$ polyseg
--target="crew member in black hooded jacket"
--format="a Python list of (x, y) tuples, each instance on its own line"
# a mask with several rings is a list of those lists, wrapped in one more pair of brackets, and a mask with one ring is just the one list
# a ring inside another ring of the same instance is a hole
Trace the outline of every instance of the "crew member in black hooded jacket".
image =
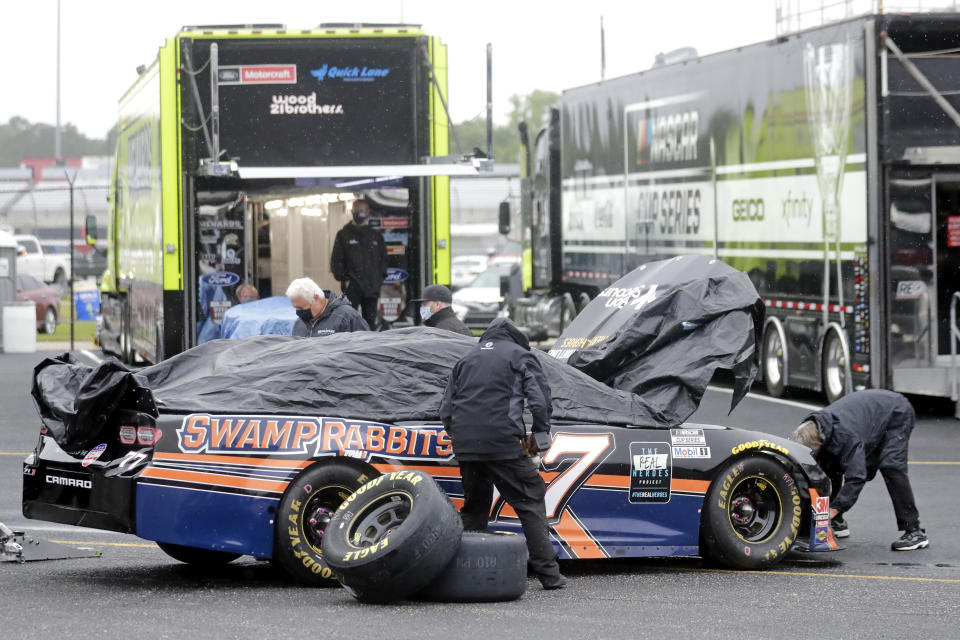
[(336, 295), (321, 288), (311, 278), (300, 278), (292, 282), (288, 287), (286, 293), (295, 309), (298, 317), (292, 331), (292, 336), (305, 337), (318, 337), (340, 332), (367, 331), (370, 327), (345, 297)]
[(331, 256), (331, 270), (335, 278), (340, 281), (343, 294), (347, 296), (354, 308), (358, 308), (371, 329), (375, 328), (378, 312), (378, 304), (381, 286), (387, 274), (386, 246), (382, 233), (378, 230), (368, 226), (370, 211), (369, 203), (363, 199), (353, 201), (352, 209), (353, 219), (337, 232)]
[(812, 449), (819, 464), (830, 477), (833, 486), (830, 504), (831, 525), (837, 538), (851, 535), (843, 516), (856, 502), (865, 483), (875, 477), (878, 470), (882, 473), (893, 504), (898, 527), (905, 534), (890, 545), (895, 552), (928, 547), (929, 542), (924, 530), (920, 528), (919, 517), (908, 475), (908, 445), (915, 421), (915, 414), (911, 405), (901, 394), (881, 389), (869, 389), (845, 396), (821, 410), (808, 415), (790, 438)]
[(461, 516), (466, 530), (481, 531), (487, 529), (494, 485), (517, 513), (522, 525), (530, 554), (529, 564), (545, 589), (557, 589), (565, 586), (567, 580), (560, 573), (556, 555), (549, 537), (545, 505), (545, 485), (536, 468), (525, 454), (523, 442), (533, 445), (533, 433), (527, 438), (523, 418), (524, 400), (533, 416), (533, 432), (550, 432), (551, 394), (546, 377), (526, 338), (509, 320), (499, 318), (491, 322), (478, 343), (453, 367), (440, 408), (440, 417), (451, 438), (454, 452), (459, 463), (464, 495)]

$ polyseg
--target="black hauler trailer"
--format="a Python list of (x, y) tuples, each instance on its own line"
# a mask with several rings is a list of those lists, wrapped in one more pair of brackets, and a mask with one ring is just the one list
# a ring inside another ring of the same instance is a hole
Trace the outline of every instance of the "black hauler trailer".
[(237, 288), (252, 283), (263, 297), (283, 295), (289, 282), (304, 275), (339, 293), (340, 286), (329, 269), (335, 232), (350, 220), (350, 202), (362, 196), (371, 203), (371, 223), (383, 233), (390, 267), (380, 295), (380, 314), (385, 324), (414, 320), (409, 303), (427, 283), (450, 283), (449, 175), (476, 174), (476, 166), (448, 157), (449, 122), (446, 107), (446, 46), (414, 25), (324, 26), (303, 30), (266, 25), (238, 27), (187, 27), (164, 44), (120, 102), (116, 171), (111, 191), (108, 267), (101, 291), (103, 312), (98, 333), (103, 348), (129, 361), (156, 362), (219, 335), (219, 324), (226, 310), (237, 303)]
[(689, 253), (713, 256), (748, 274), (767, 305), (760, 359), (767, 389), (777, 396), (788, 386), (824, 391), (830, 401), (857, 388), (882, 387), (915, 394), (956, 398), (956, 362), (952, 355), (951, 321), (960, 281), (960, 14), (885, 15), (860, 17), (729, 51), (567, 90), (532, 142), (521, 125), (528, 152), (519, 234), (524, 244), (524, 296), (512, 305), (516, 321), (538, 337), (558, 336), (576, 312), (617, 278), (648, 261)]

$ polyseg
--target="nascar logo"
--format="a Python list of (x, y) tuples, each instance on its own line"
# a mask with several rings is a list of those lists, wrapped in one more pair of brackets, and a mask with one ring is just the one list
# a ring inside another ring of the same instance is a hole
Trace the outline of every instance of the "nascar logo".
[(103, 454), (107, 447), (106, 443), (101, 443), (89, 451), (85, 456), (81, 463), (82, 467), (87, 467), (99, 458)]

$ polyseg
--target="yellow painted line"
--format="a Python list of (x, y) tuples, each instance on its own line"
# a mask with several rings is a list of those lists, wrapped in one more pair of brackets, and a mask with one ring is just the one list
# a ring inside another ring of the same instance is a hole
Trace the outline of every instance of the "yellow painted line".
[(960, 462), (956, 461), (909, 461), (909, 464), (924, 465), (960, 465)]
[(0, 455), (15, 456), (19, 456), (23, 457), (29, 455), (29, 452), (4, 452), (0, 451)]
[(719, 573), (765, 574), (813, 577), (822, 577), (856, 579), (900, 581), (949, 583), (960, 584), (960, 579), (916, 577), (894, 576), (855, 574), (786, 571), (768, 570), (758, 570), (754, 571), (729, 569), (689, 569), (686, 571), (698, 571)]
[(155, 544), (133, 543), (103, 542), (59, 540), (50, 540), (49, 542), (72, 545), (97, 546), (133, 547), (150, 548), (158, 548)]

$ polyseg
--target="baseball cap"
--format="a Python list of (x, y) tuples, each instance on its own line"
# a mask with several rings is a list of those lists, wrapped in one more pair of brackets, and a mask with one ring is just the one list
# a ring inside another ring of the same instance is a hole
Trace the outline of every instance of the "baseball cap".
[(435, 284), (424, 287), (421, 297), (413, 300), (415, 302), (434, 301), (446, 303), (452, 303), (452, 295), (450, 291), (445, 285)]

